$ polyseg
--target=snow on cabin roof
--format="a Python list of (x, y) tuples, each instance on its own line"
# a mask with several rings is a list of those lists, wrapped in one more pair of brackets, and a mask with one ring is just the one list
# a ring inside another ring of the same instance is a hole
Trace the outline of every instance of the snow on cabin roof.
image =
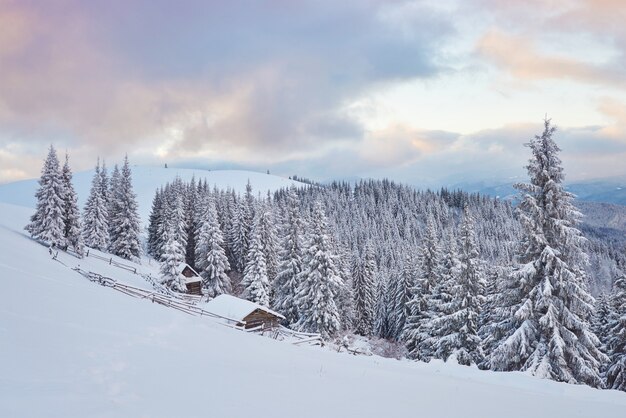
[(189, 278), (185, 276), (182, 273), (179, 275), (182, 281), (187, 284), (188, 283), (193, 283), (202, 281), (202, 278), (198, 276), (190, 277)]
[(238, 298), (230, 295), (222, 294), (209, 301), (205, 309), (209, 312), (225, 317), (237, 320), (242, 320), (247, 316), (256, 310), (259, 309), (285, 320), (284, 316), (268, 308), (250, 301)]
[[(190, 266), (188, 264), (184, 264), (183, 268), (179, 274), (180, 279), (185, 283), (191, 283), (200, 282), (202, 279), (198, 273)], [(192, 272), (193, 272), (195, 276), (190, 277), (186, 277), (183, 273), (186, 269), (188, 269)]]

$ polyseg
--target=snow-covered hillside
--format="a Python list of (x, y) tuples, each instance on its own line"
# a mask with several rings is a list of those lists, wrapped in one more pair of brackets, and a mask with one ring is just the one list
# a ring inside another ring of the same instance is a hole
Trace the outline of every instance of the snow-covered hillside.
[[(194, 176), (198, 180), (206, 180), (211, 187), (216, 186), (221, 189), (232, 189), (239, 193), (243, 193), (249, 180), (255, 194), (260, 193), (264, 195), (269, 192), (288, 187), (293, 184), (302, 186), (303, 184), (289, 179), (269, 174), (240, 170), (217, 170), (213, 171), (198, 169), (187, 169), (141, 166), (132, 166), (133, 185), (139, 204), (139, 213), (143, 222), (147, 221), (155, 191), (165, 183), (173, 181), (177, 176), (188, 183)], [(0, 202), (34, 208), (36, 201), (34, 196), (38, 186), (37, 179), (32, 179), (0, 185)], [(79, 201), (79, 207), (82, 209), (88, 196), (94, 171), (92, 170), (76, 173), (73, 180)]]
[[(622, 417), (626, 408), (626, 396), (623, 392), (607, 391), (537, 379), (520, 373), (495, 373), (435, 361), (429, 364), (372, 357), (357, 357), (316, 347), (300, 347), (231, 329), (209, 319), (194, 317), (93, 284), (50, 256), (47, 249), (28, 238), (22, 230), (33, 210), (0, 202), (0, 417), (315, 417), (396, 417), (413, 416), (436, 417)], [(79, 260), (63, 253), (61, 260), (70, 265), (77, 264), (140, 286), (140, 280), (132, 274), (90, 258)], [(147, 265), (140, 268), (148, 271), (154, 267)]]

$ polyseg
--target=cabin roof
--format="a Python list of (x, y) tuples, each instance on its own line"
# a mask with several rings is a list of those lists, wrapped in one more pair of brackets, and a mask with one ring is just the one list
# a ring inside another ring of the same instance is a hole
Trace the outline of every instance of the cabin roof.
[(286, 319), (284, 316), (268, 308), (250, 301), (238, 298), (230, 295), (222, 294), (211, 300), (206, 306), (206, 310), (212, 313), (225, 317), (241, 321), (253, 312), (258, 309), (282, 319)]
[[(190, 266), (188, 264), (184, 264), (179, 275), (181, 279), (185, 283), (191, 283), (200, 282), (202, 279), (200, 275)], [(188, 269), (195, 274), (191, 277), (187, 277), (182, 273), (187, 269)]]

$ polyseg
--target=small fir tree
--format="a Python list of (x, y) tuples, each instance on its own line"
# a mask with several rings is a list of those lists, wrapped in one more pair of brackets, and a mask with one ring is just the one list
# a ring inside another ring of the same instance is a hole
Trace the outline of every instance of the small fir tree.
[(65, 191), (63, 201), (64, 234), (65, 242), (64, 248), (66, 249), (71, 246), (78, 255), (82, 256), (83, 252), (83, 244), (81, 227), (80, 214), (77, 202), (77, 196), (72, 183), (72, 172), (69, 165), (69, 157), (67, 153), (65, 159), (65, 163), (62, 170), (62, 175), (63, 187)]
[(56, 151), (51, 145), (43, 167), (41, 177), (39, 181), (39, 188), (36, 193), (37, 203), (35, 212), (32, 216), (30, 222), (25, 228), (30, 234), (34, 238), (42, 241), (53, 247), (64, 247), (66, 242), (64, 234), (65, 226), (64, 214), (65, 214), (64, 202), (66, 191), (62, 176)]
[(109, 239), (108, 210), (104, 194), (102, 190), (103, 185), (100, 164), (98, 160), (92, 181), (90, 192), (83, 211), (83, 236), (84, 242), (88, 247), (103, 251), (107, 249)]
[(185, 257), (185, 249), (177, 238), (174, 232), (174, 223), (168, 222), (164, 239), (165, 243), (161, 260), (161, 267), (162, 283), (169, 288), (178, 292), (186, 292), (186, 283), (183, 283), (183, 277), (181, 274)]

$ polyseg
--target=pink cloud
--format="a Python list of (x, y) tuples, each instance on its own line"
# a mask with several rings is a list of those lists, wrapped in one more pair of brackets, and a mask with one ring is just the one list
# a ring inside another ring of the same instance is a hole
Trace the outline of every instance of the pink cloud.
[(535, 44), (527, 37), (513, 36), (497, 30), (493, 30), (482, 36), (477, 45), (477, 52), (503, 70), (515, 77), (523, 80), (566, 79), (587, 83), (624, 87), (625, 76), (623, 72), (619, 72), (607, 67), (590, 64), (583, 61), (553, 54), (548, 54), (538, 51)]

